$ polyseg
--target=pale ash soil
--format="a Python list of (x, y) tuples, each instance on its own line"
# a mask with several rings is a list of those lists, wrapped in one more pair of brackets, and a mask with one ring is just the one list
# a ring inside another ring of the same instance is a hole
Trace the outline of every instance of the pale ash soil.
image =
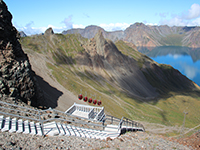
[[(47, 69), (46, 62), (52, 63), (44, 56), (45, 55), (34, 53), (35, 52), (32, 53), (28, 52), (28, 55), (33, 71), (35, 71), (36, 75), (40, 77), (37, 77), (40, 85), (43, 91), (44, 91), (45, 99), (45, 103), (48, 103), (49, 105), (49, 106), (62, 111), (65, 111), (71, 106), (75, 103), (78, 103), (87, 104), (82, 101), (79, 101), (77, 97), (71, 92), (67, 90), (61, 85), (56, 80), (51, 73), (51, 71), (48, 67)], [(27, 50), (25, 49), (24, 49), (25, 51)]]
[(26, 134), (21, 134), (5, 132), (0, 132), (0, 149), (53, 149), (58, 150), (56, 149), (75, 150), (83, 149), (90, 150), (99, 150), (103, 149), (124, 150), (130, 149), (139, 150), (143, 149), (145, 150), (149, 150), (153, 149), (158, 150), (162, 149), (169, 150), (175, 149), (178, 150), (191, 150), (194, 148), (190, 147), (184, 146), (176, 142), (170, 141), (159, 136), (151, 134), (148, 134), (144, 132), (130, 132), (123, 135), (113, 140), (108, 139), (106, 140), (101, 140), (85, 138), (80, 138), (72, 136), (66, 136), (48, 137), (44, 137)]

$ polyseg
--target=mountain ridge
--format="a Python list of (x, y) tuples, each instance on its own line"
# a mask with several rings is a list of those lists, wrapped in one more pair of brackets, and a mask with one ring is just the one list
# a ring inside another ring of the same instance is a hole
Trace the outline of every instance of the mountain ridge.
[(166, 25), (156, 26), (144, 25), (146, 24), (140, 23), (135, 23), (126, 28), (123, 32), (122, 30), (108, 32), (106, 31), (102, 28), (98, 26), (93, 26), (95, 25), (88, 26), (83, 29), (70, 29), (66, 31), (63, 31), (62, 34), (71, 34), (78, 33), (82, 35), (84, 37), (89, 39), (93, 37), (94, 37), (98, 30), (102, 31), (105, 38), (112, 40), (114, 42), (118, 40), (123, 40), (131, 43), (136, 45), (138, 47), (147, 47), (168, 46), (184, 46), (194, 48), (199, 48), (200, 46), (200, 27), (196, 26), (192, 27), (182, 26), (175, 26), (171, 27)]

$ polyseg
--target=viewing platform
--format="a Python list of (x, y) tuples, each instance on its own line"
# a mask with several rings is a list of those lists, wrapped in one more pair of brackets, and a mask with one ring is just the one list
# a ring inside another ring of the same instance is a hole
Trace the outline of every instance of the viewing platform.
[(104, 107), (98, 107), (78, 104), (74, 103), (68, 110), (64, 112), (50, 108), (45, 110), (41, 110), (29, 108), (21, 106), (0, 101), (0, 128), (1, 132), (8, 132), (12, 133), (14, 132), (19, 133), (36, 135), (43, 136), (74, 136), (86, 138), (92, 138), (104, 140), (108, 138), (113, 139), (128, 131), (146, 131), (142, 124), (124, 117), (120, 118), (122, 119), (109, 115), (104, 114)]
[(87, 119), (97, 121), (101, 121), (99, 122), (103, 121), (104, 117), (105, 119), (104, 107), (98, 107), (86, 105), (78, 104), (74, 103), (69, 109), (65, 111), (66, 114), (70, 114), (74, 116), (76, 116)]

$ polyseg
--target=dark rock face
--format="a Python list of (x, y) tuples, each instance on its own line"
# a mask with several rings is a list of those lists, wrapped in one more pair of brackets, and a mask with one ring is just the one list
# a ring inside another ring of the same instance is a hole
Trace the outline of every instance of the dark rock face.
[(35, 78), (35, 74), (32, 70), (27, 56), (22, 49), (20, 44), (18, 40), (20, 36), (18, 32), (11, 22), (12, 16), (10, 12), (8, 10), (6, 4), (2, 1), (4, 0), (0, 0), (0, 97), (8, 96), (11, 97), (18, 98), (27, 103), (31, 103), (31, 105), (36, 106), (41, 105), (41, 101), (38, 98), (43, 96), (39, 94), (39, 87), (37, 86), (37, 82)]

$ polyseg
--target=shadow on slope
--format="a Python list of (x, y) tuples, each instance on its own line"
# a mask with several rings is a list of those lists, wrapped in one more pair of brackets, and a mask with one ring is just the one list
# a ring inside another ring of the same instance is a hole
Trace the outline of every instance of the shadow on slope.
[(41, 88), (44, 94), (44, 103), (43, 103), (47, 108), (49, 107), (53, 108), (57, 107), (58, 103), (57, 105), (58, 98), (64, 93), (62, 92), (57, 89), (53, 87), (48, 83), (41, 77), (40, 76), (36, 76), (36, 77)]
[(53, 54), (52, 52), (53, 58), (57, 64), (59, 64), (66, 65), (64, 64), (72, 65), (74, 60), (73, 60), (71, 56), (67, 56), (62, 50), (58, 48), (57, 51), (56, 50)]

